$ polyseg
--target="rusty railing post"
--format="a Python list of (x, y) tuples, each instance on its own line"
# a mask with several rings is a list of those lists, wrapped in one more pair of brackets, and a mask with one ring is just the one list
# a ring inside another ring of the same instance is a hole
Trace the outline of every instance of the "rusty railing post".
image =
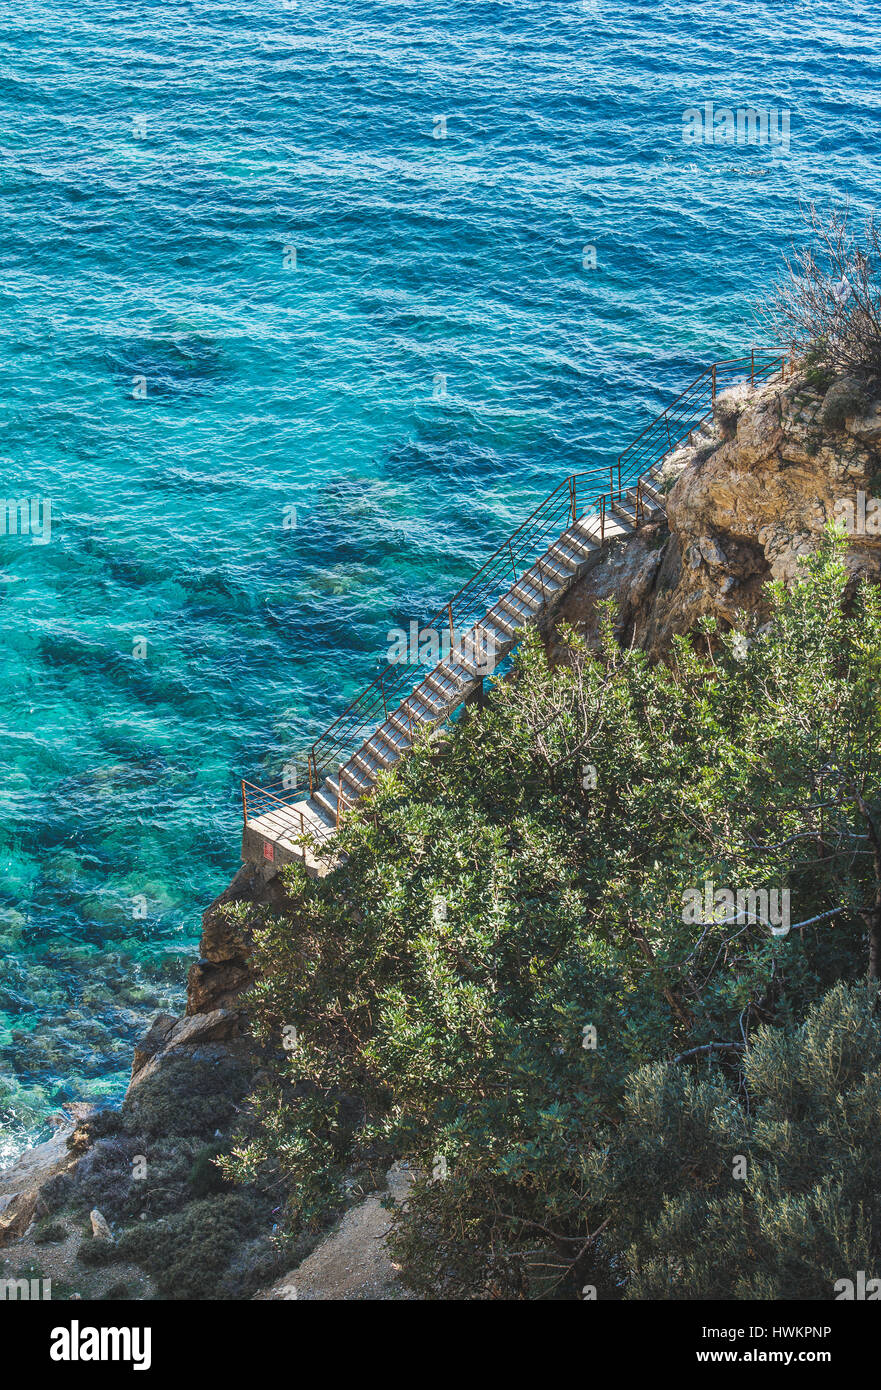
[(713, 364), (711, 371), (711, 401), (714, 405), (716, 397), (716, 364)]
[(313, 786), (312, 763), (314, 748), (307, 753), (307, 762), (309, 783), (310, 797), (313, 793)]
[(247, 827), (247, 799), (244, 778), (241, 781), (241, 791), (243, 810), (243, 816), (244, 826)]
[(571, 524), (574, 524), (576, 520), (576, 503), (575, 480), (574, 474), (569, 478), (569, 484), (571, 507)]

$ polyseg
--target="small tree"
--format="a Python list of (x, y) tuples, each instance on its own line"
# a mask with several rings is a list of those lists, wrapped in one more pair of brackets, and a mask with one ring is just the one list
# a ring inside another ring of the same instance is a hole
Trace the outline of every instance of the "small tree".
[(881, 373), (881, 291), (877, 278), (881, 257), (881, 231), (874, 215), (866, 218), (863, 247), (858, 245), (848, 226), (848, 209), (824, 219), (811, 204), (804, 218), (815, 244), (793, 249), (791, 256), (784, 256), (787, 274), (768, 303), (758, 305), (759, 320), (793, 355), (832, 369), (836, 373), (863, 377)]

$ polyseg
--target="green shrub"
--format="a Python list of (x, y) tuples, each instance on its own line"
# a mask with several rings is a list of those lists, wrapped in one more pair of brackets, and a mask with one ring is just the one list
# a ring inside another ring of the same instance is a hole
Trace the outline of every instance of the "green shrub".
[(225, 1151), (225, 1146), (220, 1142), (202, 1147), (196, 1155), (188, 1176), (188, 1181), (194, 1196), (203, 1197), (224, 1190), (226, 1185), (222, 1174), (214, 1160)]
[(67, 1239), (68, 1231), (60, 1222), (43, 1221), (38, 1223), (35, 1229), (33, 1239), (36, 1244), (50, 1244), (63, 1242)]
[(164, 1063), (158, 1071), (141, 1082), (124, 1102), (121, 1113), (124, 1126), (129, 1134), (156, 1137), (171, 1135), (208, 1139), (219, 1129), (227, 1129), (237, 1113), (237, 1104), (246, 1093), (250, 1075), (248, 1067), (236, 1059), (228, 1057), (217, 1064), (210, 1061), (200, 1063), (188, 1058)]
[(90, 1237), (81, 1242), (77, 1250), (77, 1259), (84, 1264), (91, 1267), (102, 1267), (116, 1262), (119, 1258), (116, 1244), (108, 1240), (102, 1240)]
[[(212, 1300), (220, 1297), (230, 1267), (243, 1246), (260, 1234), (267, 1217), (267, 1203), (248, 1193), (234, 1192), (189, 1203), (182, 1211), (158, 1221), (137, 1224), (123, 1233), (117, 1244), (117, 1258), (134, 1261), (154, 1277), (160, 1295), (183, 1300)], [(228, 1296), (242, 1296), (240, 1290)]]
[[(647, 1288), (636, 1233), (623, 1228), (600, 1162), (637, 1086), (656, 1118), (658, 1181), (683, 1198), (682, 1222), (705, 1202), (719, 1259), (727, 1259), (725, 1192), (703, 1193), (733, 1143), (750, 1138), (741, 1111), (743, 1046), (765, 1024), (793, 1031), (830, 987), (881, 969), (881, 916), (870, 836), (881, 833), (881, 604), (876, 590), (864, 586), (850, 603), (839, 541), (832, 536), (792, 589), (772, 588), (769, 625), (721, 635), (710, 622), (692, 639), (677, 639), (667, 664), (618, 648), (608, 616), (598, 658), (570, 633), (568, 663), (550, 668), (535, 637), (520, 646), (512, 679), (496, 684), (485, 709), (460, 720), (441, 744), (425, 741), (340, 828), (344, 864), (322, 881), (288, 869), (289, 910), (233, 908), (253, 928), (261, 979), (249, 995), (254, 1030), (267, 1055), (266, 1079), (253, 1096), (257, 1135), (243, 1135), (222, 1165), (241, 1182), (270, 1168), (292, 1184), (284, 1224), (293, 1233), (316, 1228), (343, 1199), (343, 1177), (356, 1164), (379, 1168), (395, 1154), (422, 1174), (396, 1224), (396, 1247), (412, 1286), (447, 1297), (574, 1298), (588, 1284), (605, 1298)], [(777, 937), (759, 919), (686, 918), (686, 894), (707, 884), (777, 888), (791, 893), (791, 932)], [(671, 1059), (700, 1047), (716, 1049), (731, 1090), (710, 1095)], [(698, 1157), (677, 1127), (685, 1116), (700, 1137)], [(830, 1227), (829, 1248), (841, 1259), (852, 1247)], [(297, 1048), (284, 1046), (293, 1025)]]
[(801, 1027), (759, 1028), (743, 1062), (743, 1093), (713, 1065), (692, 1076), (682, 1067), (656, 1063), (637, 1074), (628, 1086), (622, 1121), (608, 1138), (608, 1152), (591, 1164), (592, 1186), (613, 1224), (605, 1240), (625, 1252), (629, 1299), (833, 1299), (836, 1280), (881, 1270), (881, 1189), (876, 1154), (881, 1108), (881, 1024), (876, 983), (852, 987), (838, 985), (813, 1006)]

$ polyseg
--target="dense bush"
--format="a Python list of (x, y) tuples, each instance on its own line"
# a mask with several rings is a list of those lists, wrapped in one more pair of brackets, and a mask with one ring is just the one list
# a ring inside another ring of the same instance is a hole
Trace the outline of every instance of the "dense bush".
[[(43, 1191), (45, 1241), (62, 1238), (71, 1230), (82, 1234), (76, 1255), (85, 1273), (132, 1261), (150, 1275), (159, 1297), (186, 1299), (244, 1299), (280, 1274), (291, 1251), (283, 1254), (272, 1234), (278, 1192), (261, 1182), (235, 1186), (225, 1181), (216, 1163), (229, 1141), (215, 1133), (222, 1123), (227, 1131), (253, 1073), (239, 1057), (219, 1062), (184, 1059), (168, 1062), (133, 1090), (121, 1109), (106, 1109), (88, 1117), (81, 1127), (83, 1153), (72, 1172), (53, 1180)], [(92, 1237), (90, 1214), (96, 1207), (110, 1224), (114, 1241)], [(310, 1244), (301, 1242), (293, 1251), (307, 1253)]]
[[(760, 1064), (775, 1038), (794, 1039), (813, 1005), (838, 982), (878, 975), (881, 958), (881, 713), (881, 605), (868, 587), (847, 603), (838, 541), (831, 541), (791, 591), (773, 590), (773, 618), (762, 630), (679, 639), (666, 665), (617, 647), (609, 620), (597, 659), (571, 634), (569, 663), (550, 670), (536, 640), (523, 644), (513, 678), (497, 684), (485, 710), (421, 746), (340, 829), (345, 862), (322, 882), (288, 870), (289, 912), (230, 908), (252, 922), (262, 977), (251, 997), (255, 1032), (276, 1060), (254, 1100), (258, 1137), (240, 1142), (226, 1167), (242, 1181), (275, 1163), (295, 1184), (285, 1217), (294, 1232), (316, 1225), (341, 1198), (343, 1174), (357, 1164), (379, 1174), (391, 1155), (407, 1158), (423, 1173), (398, 1224), (397, 1246), (409, 1283), (426, 1294), (445, 1297), (570, 1297), (592, 1284), (601, 1297), (658, 1296), (654, 1252), (674, 1218), (685, 1260), (702, 1240), (723, 1262), (733, 1236), (712, 1222), (734, 1140), (756, 1156), (754, 1203), (772, 1178), (757, 1119), (768, 1085)], [(669, 1168), (658, 1172), (641, 1231), (621, 1220), (627, 1154), (638, 1147), (640, 1105), (670, 1137)], [(709, 884), (722, 888), (774, 888), (791, 893), (790, 931), (775, 935), (759, 911), (684, 911)], [(859, 1248), (860, 1234), (829, 1229), (830, 1267)], [(767, 1256), (762, 1289), (796, 1287)], [(784, 1241), (787, 1225), (770, 1217), (762, 1239)], [(834, 1165), (816, 1181), (836, 1182)]]
[(171, 1134), (208, 1139), (218, 1129), (225, 1130), (235, 1116), (238, 1103), (246, 1092), (250, 1073), (247, 1064), (235, 1058), (200, 1062), (187, 1058), (167, 1061), (152, 1075), (140, 1082), (123, 1103), (120, 1122), (128, 1134), (142, 1134), (156, 1138)]
[(830, 1299), (837, 1280), (881, 1268), (881, 1191), (876, 1152), (881, 1112), (881, 1025), (875, 984), (835, 987), (811, 1008), (802, 1027), (760, 1028), (745, 1055), (742, 1089), (714, 1068), (696, 1077), (683, 1068), (659, 1062), (639, 1072), (628, 1085), (621, 1122), (591, 1166), (589, 1184), (610, 1220), (614, 1247), (627, 1253), (618, 1263), (628, 1272), (627, 1297), (666, 1299)]
[[(230, 1267), (241, 1255), (242, 1247), (257, 1238), (265, 1228), (269, 1204), (254, 1193), (237, 1191), (194, 1201), (169, 1217), (133, 1225), (123, 1233), (114, 1251), (114, 1258), (134, 1261), (154, 1277), (159, 1295), (184, 1300), (211, 1300), (233, 1295), (228, 1287)], [(265, 1255), (250, 1273), (245, 1271), (235, 1287), (235, 1296), (246, 1297), (266, 1278), (281, 1273), (277, 1252), (272, 1252), (269, 1241), (264, 1239)]]

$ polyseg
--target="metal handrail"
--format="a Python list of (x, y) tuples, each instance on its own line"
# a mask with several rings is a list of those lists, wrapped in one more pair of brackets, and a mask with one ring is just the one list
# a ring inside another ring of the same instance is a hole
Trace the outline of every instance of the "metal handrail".
[[(249, 820), (266, 814), (276, 806), (282, 806), (287, 813), (297, 806), (294, 800), (279, 797), (265, 789), (242, 778), (241, 787), (244, 819), (246, 826)], [(305, 837), (314, 836), (320, 839), (329, 838), (332, 832), (316, 823), (307, 824), (302, 812), (298, 812), (301, 836)]]
[[(600, 539), (604, 542), (607, 512), (635, 485), (635, 520), (640, 526), (645, 510), (641, 479), (662, 459), (677, 448), (710, 417), (719, 390), (749, 375), (751, 383), (771, 378), (778, 370), (785, 379), (785, 359), (781, 354), (753, 349), (748, 356), (719, 360), (699, 374), (679, 396), (629, 443), (610, 470), (609, 488), (583, 507), (579, 516), (596, 515), (600, 523)], [(511, 572), (516, 583), (537, 566), (547, 546), (536, 551), (551, 535), (560, 536), (579, 519), (578, 491), (589, 478), (595, 485), (596, 474), (582, 473), (567, 476), (511, 534), (430, 621), (420, 626), (420, 639), (428, 632), (455, 634), (457, 608), (460, 631), (470, 631), (510, 588)], [(332, 771), (339, 772), (336, 821), (349, 798), (343, 790), (341, 773), (354, 748), (366, 741), (392, 712), (405, 715), (412, 736), (414, 713), (420, 728), (429, 728), (447, 717), (443, 712), (433, 721), (427, 707), (421, 717), (417, 711), (412, 666), (402, 666), (401, 672), (386, 671), (374, 679), (319, 736), (308, 752), (309, 794), (313, 794)], [(283, 798), (243, 780), (242, 791), (245, 821), (261, 795), (291, 808), (308, 794), (304, 790)], [(697, 418), (690, 412), (709, 406)], [(544, 582), (539, 568), (539, 582), (544, 593)], [(468, 598), (467, 616), (461, 616)], [(405, 687), (411, 694), (401, 700)], [(303, 834), (316, 834), (313, 826)]]
[[(518, 583), (544, 551), (536, 551), (536, 545), (550, 537), (557, 537), (564, 530), (563, 519), (568, 518), (571, 526), (577, 512), (578, 484), (588, 478), (595, 482), (595, 474), (579, 474), (567, 478), (535, 508), (533, 512), (437, 614), (420, 628), (420, 634), (432, 632), (443, 634), (448, 628), (468, 631), (511, 586), (510, 575)], [(354, 719), (357, 729), (365, 728), (381, 704), (386, 718), (389, 704), (406, 685), (412, 688), (412, 668), (405, 668), (396, 680), (394, 672), (385, 671), (362, 691), (313, 744), (309, 756), (310, 787), (314, 787), (326, 769), (338, 763), (337, 750), (348, 742)], [(467, 617), (461, 612), (466, 595), (470, 601)]]
[[(619, 466), (635, 449), (639, 455), (645, 450), (636, 450), (642, 440), (665, 424), (669, 452), (682, 444), (689, 434), (708, 418), (712, 411), (712, 406), (720, 389), (719, 376), (730, 377), (729, 385), (744, 378), (748, 367), (751, 384), (768, 377), (778, 370), (785, 371), (785, 358), (779, 353), (753, 348), (748, 356), (719, 360), (699, 374), (669, 406), (649, 423), (640, 434), (636, 436), (618, 457)], [(673, 440), (669, 428), (672, 413), (696, 393), (700, 397), (708, 384), (710, 409), (698, 420), (691, 420), (686, 433)]]

